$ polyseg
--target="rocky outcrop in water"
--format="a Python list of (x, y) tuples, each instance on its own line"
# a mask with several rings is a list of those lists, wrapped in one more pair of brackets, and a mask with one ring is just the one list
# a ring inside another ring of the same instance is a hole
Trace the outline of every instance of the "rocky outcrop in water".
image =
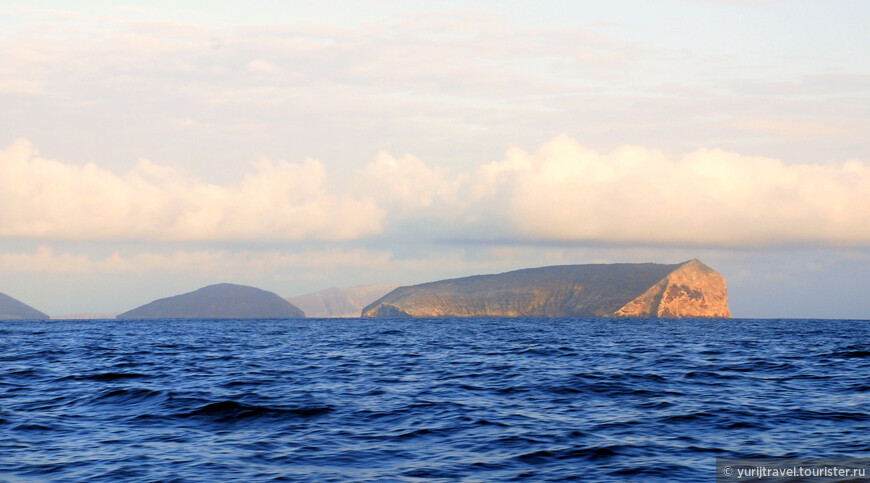
[(223, 283), (205, 287), (195, 291), (167, 298), (159, 299), (117, 316), (120, 319), (187, 318), (301, 318), (306, 316), (303, 311), (274, 293), (248, 286)]
[(26, 320), (30, 319), (35, 320), (49, 319), (50, 316), (24, 303), (5, 294), (0, 293), (0, 320)]
[(527, 269), (498, 274), (467, 277), (398, 288), (366, 307), (362, 312), (363, 317), (667, 317), (730, 317), (725, 279), (719, 273), (695, 259), (684, 263), (670, 265), (649, 263), (635, 264), (603, 264), (558, 266)]
[(330, 288), (317, 292), (299, 296), (286, 298), (287, 301), (295, 305), (304, 311), (307, 317), (359, 317), (363, 308), (396, 288), (396, 285), (371, 285), (346, 288)]

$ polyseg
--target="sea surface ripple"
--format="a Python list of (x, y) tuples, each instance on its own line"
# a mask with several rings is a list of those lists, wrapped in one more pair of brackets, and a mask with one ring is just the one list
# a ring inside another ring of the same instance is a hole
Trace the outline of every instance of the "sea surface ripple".
[(348, 319), (265, 320), (41, 321), (2, 322), (0, 330), (0, 479), (21, 480), (238, 481), (512, 481), (714, 481), (715, 457), (870, 457), (870, 324), (866, 321), (779, 320), (501, 319), (390, 320)]

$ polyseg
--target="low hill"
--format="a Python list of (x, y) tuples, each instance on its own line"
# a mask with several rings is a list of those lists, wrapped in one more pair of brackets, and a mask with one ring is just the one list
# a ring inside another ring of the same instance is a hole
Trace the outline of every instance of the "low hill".
[(633, 264), (603, 264), (558, 266), (527, 269), (498, 274), (473, 276), (398, 288), (366, 307), (362, 313), (363, 317), (606, 317), (730, 317), (725, 279), (719, 273), (695, 259), (683, 263), (670, 265), (649, 263)]
[(247, 286), (225, 283), (208, 286), (192, 292), (157, 300), (116, 316), (119, 319), (184, 318), (301, 318), (306, 316), (302, 310), (283, 299), (275, 293)]
[(299, 296), (286, 298), (286, 300), (303, 310), (308, 317), (359, 317), (363, 308), (396, 288), (396, 285), (372, 285), (347, 288), (330, 288), (316, 292)]
[(0, 293), (0, 320), (11, 320), (9, 319), (24, 320), (31, 319), (36, 320), (49, 319), (50, 317), (46, 314), (5, 294)]

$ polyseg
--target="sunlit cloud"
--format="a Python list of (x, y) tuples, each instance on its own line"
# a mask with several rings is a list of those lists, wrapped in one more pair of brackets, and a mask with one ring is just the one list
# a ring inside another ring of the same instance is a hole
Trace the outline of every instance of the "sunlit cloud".
[(450, 212), (450, 223), (441, 225), (444, 236), (469, 239), (514, 240), (520, 242), (560, 241), (668, 246), (744, 247), (827, 244), (867, 245), (870, 239), (870, 165), (857, 160), (819, 164), (787, 164), (779, 159), (744, 155), (717, 149), (700, 149), (681, 156), (670, 156), (656, 150), (637, 146), (625, 146), (606, 153), (587, 148), (567, 136), (559, 136), (532, 153), (519, 148), (509, 149), (504, 160), (488, 163), (467, 172), (449, 176), (415, 158), (398, 159), (382, 154), (378, 161), (367, 167), (363, 177), (381, 202), (401, 200), (400, 208), (389, 204), (387, 225), (409, 210), (417, 217), (419, 227)]
[(255, 72), (264, 73), (266, 74), (276, 72), (277, 68), (271, 63), (267, 61), (258, 59), (252, 61), (247, 64), (246, 68), (251, 71)]
[(0, 253), (0, 270), (7, 272), (80, 273), (145, 273), (149, 272), (168, 273), (226, 274), (268, 273), (291, 269), (324, 269), (340, 267), (362, 269), (378, 268), (393, 263), (391, 253), (384, 251), (333, 248), (318, 250), (308, 250), (290, 253), (278, 250), (175, 250), (164, 253), (147, 251), (129, 254), (117, 252), (104, 256), (96, 256), (86, 253), (73, 253), (57, 250), (47, 245), (41, 245), (34, 250)]
[(385, 152), (380, 152), (375, 161), (366, 166), (354, 183), (353, 190), (355, 196), (375, 201), (381, 206), (389, 208), (392, 214), (400, 216), (436, 206), (446, 214), (453, 212), (445, 203), (454, 205), (460, 201), (458, 191), (467, 179), (466, 175), (453, 175), (446, 169), (439, 167), (431, 167), (415, 156), (408, 155), (397, 158)]
[(759, 120), (757, 121), (743, 121), (734, 123), (734, 127), (749, 131), (754, 131), (784, 137), (805, 137), (809, 136), (826, 137), (841, 137), (855, 134), (850, 130), (819, 123), (796, 122), (786, 121), (767, 121)]
[(433, 271), (451, 274), (463, 274), (470, 270), (492, 270), (517, 257), (520, 252), (530, 259), (529, 253), (513, 250), (510, 256), (497, 250), (493, 254), (474, 260), (466, 259), (461, 250), (436, 253), (423, 251), (410, 256), (397, 256), (388, 250), (347, 247), (332, 247), (297, 250), (263, 249), (222, 249), (146, 251), (126, 253), (116, 252), (101, 255), (57, 249), (45, 244), (29, 250), (0, 253), (0, 271), (7, 274), (35, 273), (42, 274), (82, 274), (116, 276), (144, 276), (156, 274), (175, 274), (215, 280), (243, 280), (265, 276), (280, 280), (328, 280), (330, 274), (347, 270), (356, 271), (355, 283), (366, 280), (365, 274), (375, 273), (386, 274), (394, 280), (409, 278), (414, 281), (423, 281), (420, 274)]
[(585, 148), (570, 138), (558, 137), (533, 154), (517, 149), (511, 151), (506, 159), (483, 167), (478, 178), (484, 181), (475, 190), (480, 193), (503, 191), (508, 204), (503, 212), (511, 221), (517, 235), (542, 240), (591, 241), (651, 244), (734, 246), (780, 245), (815, 243), (870, 244), (870, 167), (867, 163), (854, 160), (837, 163), (788, 165), (777, 159), (750, 156), (714, 149), (701, 149), (675, 159), (648, 148), (627, 146), (608, 153), (601, 153)]
[[(409, 155), (399, 158), (383, 152), (358, 173), (356, 180), (343, 190), (331, 180), (321, 162), (310, 159), (297, 163), (260, 158), (238, 182), (227, 185), (203, 183), (181, 168), (162, 166), (143, 159), (132, 171), (121, 175), (92, 164), (80, 166), (42, 158), (26, 140), (0, 152), (0, 236), (39, 239), (87, 240), (226, 241), (240, 240), (266, 242), (309, 240), (348, 241), (390, 235), (395, 229), (414, 239), (413, 227), (437, 223), (439, 235), (448, 238), (515, 240), (519, 242), (566, 241), (652, 245), (730, 247), (804, 244), (870, 244), (870, 165), (856, 160), (819, 164), (787, 164), (778, 159), (743, 155), (716, 149), (701, 149), (675, 158), (649, 148), (626, 146), (604, 153), (585, 147), (567, 136), (559, 136), (533, 152), (511, 148), (502, 160), (471, 167), (457, 174)], [(432, 230), (420, 229), (416, 237), (431, 242)]]
[(26, 140), (19, 140), (0, 154), (0, 236), (78, 240), (123, 239), (130, 240), (295, 240), (309, 239), (338, 240), (352, 239), (380, 232), (383, 213), (371, 202), (358, 200), (347, 194), (332, 195), (327, 191), (325, 167), (317, 160), (308, 159), (301, 163), (260, 159), (238, 183), (224, 186), (204, 183), (180, 168), (161, 166), (144, 159), (129, 173), (117, 174), (91, 163), (81, 166), (43, 158)]
[(407, 92), (461, 98), (484, 98), (529, 102), (528, 95), (557, 94), (560, 85), (541, 71), (537, 59), (544, 54), (563, 66), (591, 64), (613, 68), (624, 64), (633, 48), (629, 43), (584, 30), (543, 30), (516, 26), (497, 16), (482, 21), (481, 15), (460, 13), (407, 16), (390, 23), (347, 28), (307, 24), (210, 27), (167, 20), (139, 20), (119, 14), (105, 17), (78, 15), (63, 19), (45, 11), (16, 8), (9, 13), (40, 20), (26, 26), (10, 28), (7, 38), (0, 38), (0, 84), (10, 93), (52, 92), (60, 96), (95, 101), (108, 94), (134, 91), (162, 98), (165, 102), (183, 96), (186, 101), (205, 102), (217, 92), (223, 97), (254, 105), (262, 99), (256, 92), (268, 86), (270, 94), (290, 98), (303, 89), (321, 92), (339, 88), (342, 101)]

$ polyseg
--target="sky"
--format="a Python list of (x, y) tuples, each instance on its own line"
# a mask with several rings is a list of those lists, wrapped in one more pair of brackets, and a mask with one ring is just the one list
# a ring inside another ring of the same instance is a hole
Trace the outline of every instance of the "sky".
[(697, 257), (726, 276), (734, 317), (870, 318), (870, 33), (870, 2), (745, 0), (579, 1), (247, 1), (129, 1), (0, 1), (0, 291), (52, 315), (122, 312), (153, 300), (223, 281), (252, 285), (289, 297), (336, 286), (405, 284), (546, 265), (629, 262), (676, 263)]

